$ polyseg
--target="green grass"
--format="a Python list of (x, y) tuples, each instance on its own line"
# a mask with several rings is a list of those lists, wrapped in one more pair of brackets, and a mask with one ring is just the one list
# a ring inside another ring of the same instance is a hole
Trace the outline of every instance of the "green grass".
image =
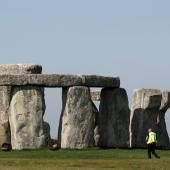
[(55, 151), (45, 150), (16, 151), (8, 152), (0, 152), (0, 170), (61, 170), (65, 169), (71, 170), (82, 169), (80, 170), (87, 169), (91, 170), (104, 169), (108, 170), (113, 169), (124, 170), (122, 169), (131, 170), (131, 169), (138, 170), (166, 170), (170, 169), (170, 151), (166, 151), (160, 150), (157, 151), (161, 158), (160, 160), (156, 159), (147, 160), (147, 150), (132, 150), (110, 149), (106, 150), (96, 149), (90, 149), (86, 150), (59, 150)]

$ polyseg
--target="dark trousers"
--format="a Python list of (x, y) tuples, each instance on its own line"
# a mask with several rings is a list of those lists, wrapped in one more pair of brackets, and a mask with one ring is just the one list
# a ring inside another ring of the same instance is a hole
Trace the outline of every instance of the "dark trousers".
[(150, 160), (151, 156), (151, 152), (156, 158), (160, 158), (155, 151), (156, 147), (156, 143), (150, 143), (152, 144), (148, 144), (148, 157)]

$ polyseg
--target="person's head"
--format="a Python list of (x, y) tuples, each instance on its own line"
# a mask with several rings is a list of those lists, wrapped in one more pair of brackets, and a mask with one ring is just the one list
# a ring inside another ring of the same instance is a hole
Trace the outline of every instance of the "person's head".
[(149, 127), (148, 132), (152, 132), (152, 128), (150, 128)]

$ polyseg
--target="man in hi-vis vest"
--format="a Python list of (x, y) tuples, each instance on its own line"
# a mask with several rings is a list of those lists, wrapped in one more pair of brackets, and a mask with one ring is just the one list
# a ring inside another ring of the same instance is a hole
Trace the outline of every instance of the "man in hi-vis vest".
[(148, 131), (148, 137), (147, 135), (146, 140), (148, 147), (148, 158), (151, 159), (151, 152), (156, 158), (160, 158), (155, 151), (156, 147), (156, 141), (157, 143), (156, 137), (156, 133), (151, 130), (153, 129), (149, 128)]

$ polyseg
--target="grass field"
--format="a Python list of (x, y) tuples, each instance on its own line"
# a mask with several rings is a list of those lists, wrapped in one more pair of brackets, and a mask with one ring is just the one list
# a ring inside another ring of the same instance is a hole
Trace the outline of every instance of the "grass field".
[(87, 150), (56, 150), (58, 151), (42, 150), (19, 151), (5, 152), (0, 152), (0, 170), (60, 170), (69, 169), (67, 170), (90, 169), (88, 170), (107, 169), (105, 170), (113, 169), (124, 170), (122, 169), (131, 170), (131, 169), (138, 170), (170, 170), (170, 151), (166, 151), (160, 150), (157, 151), (161, 158), (162, 159), (155, 159), (147, 160), (147, 150), (129, 150), (111, 149), (107, 150), (95, 149), (89, 149)]

